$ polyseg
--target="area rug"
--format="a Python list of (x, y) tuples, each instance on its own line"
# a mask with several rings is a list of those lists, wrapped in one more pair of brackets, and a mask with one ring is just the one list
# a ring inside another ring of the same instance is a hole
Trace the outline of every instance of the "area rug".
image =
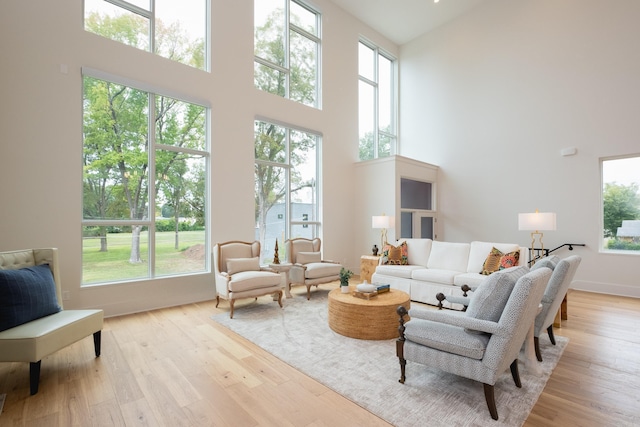
[(568, 342), (568, 338), (556, 336), (557, 346), (552, 346), (546, 334), (539, 339), (544, 361), (540, 363), (541, 373), (528, 372), (524, 363), (520, 362), (521, 390), (516, 387), (508, 369), (496, 383), (495, 389), (499, 421), (492, 420), (487, 409), (482, 384), (412, 362), (407, 363), (405, 384), (399, 384), (400, 368), (395, 352), (395, 340), (371, 341), (348, 338), (334, 332), (329, 328), (327, 318), (327, 288), (312, 292), (311, 301), (301, 296), (284, 300), (284, 308), (280, 309), (277, 304), (261, 300), (235, 310), (233, 319), (226, 313), (211, 317), (217, 322), (254, 343), (287, 363), (397, 427), (422, 426), (521, 426), (531, 411)]

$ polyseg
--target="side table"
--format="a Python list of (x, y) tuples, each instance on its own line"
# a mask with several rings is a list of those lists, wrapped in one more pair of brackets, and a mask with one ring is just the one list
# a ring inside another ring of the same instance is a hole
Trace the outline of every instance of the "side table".
[(374, 273), (377, 265), (378, 265), (380, 257), (371, 255), (362, 255), (360, 261), (360, 278), (363, 282), (365, 280), (370, 283), (371, 283), (372, 274)]
[(289, 276), (289, 272), (292, 265), (291, 263), (287, 263), (275, 264), (271, 263), (268, 267), (280, 273), (282, 277), (285, 294), (286, 298), (292, 298), (290, 290)]

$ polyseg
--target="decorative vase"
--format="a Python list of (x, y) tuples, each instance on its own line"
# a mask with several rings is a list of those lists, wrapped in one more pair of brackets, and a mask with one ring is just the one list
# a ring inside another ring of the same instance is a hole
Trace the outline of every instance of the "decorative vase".
[(377, 256), (379, 249), (375, 243), (372, 248), (372, 252), (373, 256)]
[(349, 286), (347, 285), (341, 285), (340, 288), (342, 293), (349, 293)]

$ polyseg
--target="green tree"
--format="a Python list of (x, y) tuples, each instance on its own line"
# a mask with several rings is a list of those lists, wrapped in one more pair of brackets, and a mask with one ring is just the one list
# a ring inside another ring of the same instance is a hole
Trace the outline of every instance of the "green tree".
[(640, 200), (639, 187), (637, 183), (633, 183), (627, 186), (619, 184), (615, 183), (606, 183), (603, 193), (603, 214), (604, 222), (603, 226), (604, 232), (604, 237), (616, 237), (618, 228), (622, 225), (622, 220), (633, 220), (640, 219)]

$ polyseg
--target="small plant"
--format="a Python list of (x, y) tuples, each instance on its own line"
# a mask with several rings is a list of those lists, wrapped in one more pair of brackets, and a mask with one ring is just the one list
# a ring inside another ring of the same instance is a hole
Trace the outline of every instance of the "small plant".
[(346, 269), (342, 267), (339, 274), (340, 280), (340, 286), (348, 286), (349, 284), (349, 279), (355, 274), (350, 270)]

